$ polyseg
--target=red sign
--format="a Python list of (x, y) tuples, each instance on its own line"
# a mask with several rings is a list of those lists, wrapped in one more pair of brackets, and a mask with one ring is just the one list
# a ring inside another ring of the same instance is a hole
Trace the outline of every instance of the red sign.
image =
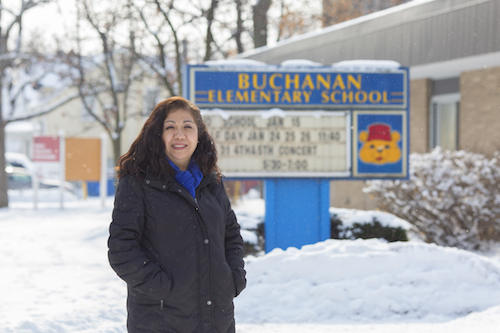
[(59, 161), (59, 138), (56, 136), (40, 136), (38, 137), (34, 137), (33, 152), (33, 161), (38, 162), (55, 162)]

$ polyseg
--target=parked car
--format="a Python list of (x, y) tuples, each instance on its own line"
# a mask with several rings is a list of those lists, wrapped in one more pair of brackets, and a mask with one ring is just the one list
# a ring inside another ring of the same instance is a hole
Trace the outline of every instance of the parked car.
[[(7, 162), (5, 170), (7, 174), (8, 184), (8, 188), (16, 190), (29, 189), (33, 188), (32, 175), (26, 168), (14, 166)], [(40, 179), (39, 182), (39, 189), (54, 188), (58, 188), (61, 184), (60, 180), (46, 179)], [(64, 182), (63, 185), (66, 190), (73, 193), (76, 191), (74, 185), (69, 182)]]
[(17, 167), (26, 169), (29, 172), (34, 173), (36, 172), (36, 168), (34, 163), (33, 163), (29, 157), (21, 153), (7, 152), (5, 154), (6, 163), (11, 165), (13, 167)]
[(25, 169), (21, 167), (16, 167), (7, 162), (5, 169), (7, 176), (8, 185), (8, 189), (13, 189), (18, 190), (23, 189), (32, 188), (32, 178), (29, 172)]

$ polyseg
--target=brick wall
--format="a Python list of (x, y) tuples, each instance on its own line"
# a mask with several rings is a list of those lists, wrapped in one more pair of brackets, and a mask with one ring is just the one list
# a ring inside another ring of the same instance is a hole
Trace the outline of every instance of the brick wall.
[(459, 111), (459, 149), (481, 153), (490, 156), (496, 151), (500, 149), (500, 67), (498, 67), (461, 73), (460, 84), (461, 101)]
[(424, 153), (429, 150), (429, 109), (431, 93), (431, 81), (428, 79), (418, 79), (410, 82), (410, 152)]

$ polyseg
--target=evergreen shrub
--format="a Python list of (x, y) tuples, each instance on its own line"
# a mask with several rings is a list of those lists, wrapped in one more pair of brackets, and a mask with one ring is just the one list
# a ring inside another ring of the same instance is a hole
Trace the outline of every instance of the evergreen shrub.
[(399, 227), (383, 226), (376, 217), (372, 217), (372, 220), (367, 222), (356, 222), (349, 226), (344, 226), (339, 217), (334, 213), (331, 218), (331, 238), (336, 239), (348, 239), (352, 240), (360, 238), (365, 239), (375, 238), (380, 239), (384, 239), (389, 242), (402, 241), (408, 241), (408, 237), (405, 229)]

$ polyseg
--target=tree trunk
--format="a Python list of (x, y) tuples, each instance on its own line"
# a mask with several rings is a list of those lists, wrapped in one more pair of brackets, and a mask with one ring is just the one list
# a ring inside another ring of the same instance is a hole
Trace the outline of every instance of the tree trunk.
[[(5, 169), (6, 164), (5, 157), (5, 127), (6, 125), (3, 116), (3, 97), (3, 82), (4, 76), (3, 76), (5, 67), (2, 61), (0, 68), (0, 208), (8, 207), (8, 190), (7, 177)], [(3, 33), (1, 25), (0, 28), (0, 55), (4, 55), (6, 52), (7, 43), (6, 45), (5, 40)], [(0, 10), (0, 22), (2, 17), (2, 10)], [(2, 5), (2, 1), (0, 0), (0, 6)]]
[(267, 13), (271, 4), (271, 0), (259, 0), (256, 5), (253, 6), (253, 13), (254, 35), (254, 44), (255, 48), (267, 45), (267, 25), (268, 27)]
[[(0, 208), (8, 207), (8, 183), (7, 175), (5, 169), (6, 162), (5, 157), (5, 123), (1, 114), (1, 106), (0, 108), (0, 169)], [(1, 89), (1, 83), (0, 86)]]
[(207, 22), (206, 44), (206, 46), (204, 60), (205, 61), (210, 60), (212, 55), (212, 44), (214, 40), (212, 32), (212, 26), (214, 19), (215, 15), (215, 11), (218, 5), (219, 1), (220, 0), (212, 0), (211, 5), (207, 12), (206, 16)]
[(121, 141), (120, 137), (122, 136), (118, 136), (117, 138), (112, 138), (113, 150), (114, 165), (117, 166), (118, 166), (118, 161), (121, 156)]
[(236, 42), (237, 46), (237, 50), (238, 54), (244, 52), (244, 49), (242, 39), (242, 34), (244, 30), (243, 21), (242, 14), (243, 16), (243, 5), (242, 0), (235, 0), (236, 6), (237, 15), (237, 19), (236, 30), (234, 34), (234, 38)]

